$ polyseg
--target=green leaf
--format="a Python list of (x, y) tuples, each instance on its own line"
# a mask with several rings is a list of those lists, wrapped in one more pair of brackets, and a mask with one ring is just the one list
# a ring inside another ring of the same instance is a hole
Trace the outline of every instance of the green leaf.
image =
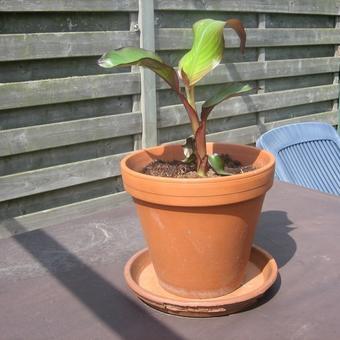
[(98, 65), (104, 68), (121, 67), (133, 65), (136, 65), (148, 68), (153, 71), (168, 83), (171, 88), (177, 92), (180, 92), (179, 84), (179, 80), (175, 69), (163, 62), (161, 58), (153, 52), (142, 49), (140, 48), (128, 47), (120, 49), (116, 50), (113, 50), (104, 54), (98, 61)]
[(232, 97), (240, 95), (243, 93), (248, 92), (252, 90), (252, 87), (248, 85), (234, 84), (235, 85), (230, 85), (226, 87), (224, 87), (209, 99), (203, 103), (202, 108), (202, 112), (201, 116), (202, 120), (206, 120), (207, 119), (209, 114), (213, 109), (216, 105), (229, 98)]
[(224, 161), (221, 156), (218, 155), (218, 154), (208, 155), (208, 161), (210, 165), (214, 170), (217, 174), (224, 176), (229, 176), (233, 174), (231, 173), (229, 173), (224, 170)]
[(242, 23), (236, 19), (232, 19), (225, 22), (211, 19), (204, 19), (197, 22), (193, 26), (194, 38), (191, 50), (183, 56), (179, 63), (180, 76), (185, 79), (188, 86), (192, 86), (204, 77), (208, 73), (218, 65), (222, 59), (224, 48), (224, 40), (223, 31), (226, 24), (233, 28), (239, 36), (241, 41), (241, 50), (244, 50), (246, 38), (246, 34)]

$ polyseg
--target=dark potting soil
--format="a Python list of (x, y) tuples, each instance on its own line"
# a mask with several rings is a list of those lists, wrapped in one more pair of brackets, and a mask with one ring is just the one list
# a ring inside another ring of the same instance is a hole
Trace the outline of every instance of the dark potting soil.
[[(189, 164), (184, 162), (175, 160), (171, 161), (155, 160), (147, 165), (142, 172), (147, 175), (163, 177), (182, 178), (200, 178), (196, 171), (196, 164), (192, 163)], [(229, 155), (225, 154), (224, 155), (220, 155), (224, 160), (225, 165), (224, 170), (230, 173), (234, 174), (238, 174), (251, 171), (255, 169), (252, 165), (247, 166), (243, 166), (238, 160), (231, 159)], [(206, 177), (220, 177), (210, 166)]]

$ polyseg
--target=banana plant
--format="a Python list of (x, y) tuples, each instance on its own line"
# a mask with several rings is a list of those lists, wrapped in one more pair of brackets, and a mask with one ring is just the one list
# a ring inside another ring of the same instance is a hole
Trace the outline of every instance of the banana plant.
[[(223, 165), (217, 154), (209, 160), (206, 149), (206, 126), (209, 115), (215, 106), (228, 98), (240, 95), (251, 90), (251, 86), (235, 84), (223, 87), (209, 99), (203, 103), (200, 114), (198, 112), (196, 108), (195, 95), (195, 85), (221, 62), (223, 55), (225, 45), (224, 38), (224, 29), (226, 25), (233, 29), (239, 37), (240, 41), (240, 48), (242, 53), (244, 52), (246, 40), (246, 33), (243, 24), (237, 19), (231, 19), (226, 21), (222, 21), (210, 19), (204, 19), (196, 22), (193, 26), (193, 30), (194, 38), (191, 50), (184, 55), (179, 62), (178, 72), (171, 66), (165, 63), (157, 54), (140, 48), (128, 47), (110, 51), (106, 53), (98, 60), (98, 64), (103, 68), (122, 67), (136, 65), (150, 69), (163, 79), (179, 97), (186, 110), (190, 120), (192, 129), (193, 137), (188, 139), (184, 148), (185, 150), (186, 162), (196, 162), (197, 175), (205, 177), (210, 165), (219, 175), (230, 175), (221, 168)], [(180, 78), (183, 82), (185, 91), (183, 93), (180, 83)]]

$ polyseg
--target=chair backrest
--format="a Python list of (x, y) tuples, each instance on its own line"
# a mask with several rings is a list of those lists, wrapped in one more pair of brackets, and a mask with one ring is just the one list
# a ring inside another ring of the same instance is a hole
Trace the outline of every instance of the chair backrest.
[(280, 180), (300, 185), (313, 189), (333, 194), (340, 195), (340, 138), (333, 127), (329, 124), (312, 122), (310, 123), (301, 123), (288, 125), (273, 129), (263, 134), (257, 141), (256, 145), (273, 153), (276, 158), (276, 164), (275, 175)]

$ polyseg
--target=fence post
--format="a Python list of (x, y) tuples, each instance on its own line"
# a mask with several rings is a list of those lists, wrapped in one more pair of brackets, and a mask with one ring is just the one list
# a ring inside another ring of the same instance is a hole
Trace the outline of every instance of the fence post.
[[(337, 130), (339, 135), (340, 133), (340, 88), (339, 90), (338, 99), (333, 101), (333, 111), (337, 111)], [(338, 70), (335, 74), (334, 72), (333, 84), (335, 84), (339, 85), (339, 74), (340, 70)], [(335, 45), (335, 49), (334, 54), (335, 57), (340, 57), (340, 45)], [(340, 28), (340, 17), (339, 15), (335, 17), (335, 28), (338, 29)]]
[[(257, 115), (257, 123), (258, 129), (260, 136), (266, 130), (265, 125), (265, 113), (263, 112), (258, 112)], [(266, 27), (266, 14), (259, 14), (258, 17), (258, 28), (261, 29), (265, 29)], [(265, 62), (266, 58), (266, 53), (265, 48), (262, 47), (258, 49), (258, 62)], [(257, 84), (258, 88), (257, 92), (258, 94), (265, 93), (265, 80), (258, 80)]]
[[(142, 134), (142, 147), (148, 147), (157, 145), (158, 141), (157, 134), (157, 117), (156, 94), (156, 83), (155, 74), (151, 71), (142, 67), (140, 70), (141, 74), (141, 108), (143, 125)], [(140, 47), (148, 50), (155, 51), (154, 13), (154, 5), (152, 1), (139, 0), (139, 27), (141, 32), (140, 41)]]
[[(134, 32), (139, 35), (138, 14), (138, 12), (130, 12), (129, 14), (130, 26), (130, 31)], [(140, 94), (136, 94), (132, 96), (132, 112), (139, 112), (141, 111), (140, 104), (141, 96)], [(133, 136), (134, 140), (133, 150), (138, 150), (142, 148), (142, 133), (138, 133)], [(139, 67), (137, 66), (131, 66), (131, 72), (134, 73), (138, 73), (139, 71)]]

